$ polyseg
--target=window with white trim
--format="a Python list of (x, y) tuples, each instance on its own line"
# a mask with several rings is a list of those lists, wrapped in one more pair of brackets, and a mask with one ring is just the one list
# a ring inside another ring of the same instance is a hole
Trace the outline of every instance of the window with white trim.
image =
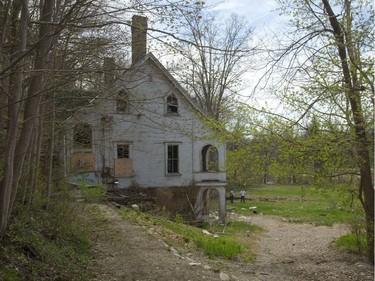
[(180, 173), (179, 166), (179, 145), (177, 144), (167, 144), (166, 147), (166, 166), (167, 174), (178, 174)]

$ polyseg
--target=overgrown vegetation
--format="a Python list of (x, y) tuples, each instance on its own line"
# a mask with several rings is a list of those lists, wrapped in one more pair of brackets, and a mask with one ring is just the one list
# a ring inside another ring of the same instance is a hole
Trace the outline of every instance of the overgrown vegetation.
[[(36, 193), (32, 205), (16, 205), (8, 231), (0, 246), (0, 280), (7, 280), (11, 281), (24, 280), (91, 280), (91, 274), (87, 269), (90, 264), (90, 253), (91, 243), (90, 230), (93, 224), (82, 216), (88, 211), (88, 205), (74, 202), (73, 191), (59, 193), (48, 202), (43, 199), (40, 193)], [(88, 201), (92, 202), (94, 197), (99, 199), (100, 187), (92, 187), (88, 193)]]
[(82, 192), (83, 198), (84, 196), (85, 201), (90, 202), (94, 202), (102, 200), (105, 196), (106, 195), (107, 187), (101, 184), (97, 184), (93, 186), (88, 185), (84, 182), (86, 181), (80, 181), (78, 184), (78, 189)]
[[(191, 243), (203, 250), (205, 254), (211, 258), (223, 258), (227, 259), (240, 258), (244, 261), (255, 261), (255, 256), (251, 250), (251, 235), (261, 229), (253, 225), (242, 222), (231, 222), (224, 224), (205, 224), (197, 227), (185, 224), (179, 215), (175, 222), (159, 216), (155, 216), (128, 209), (121, 209), (121, 215), (125, 218), (131, 220), (132, 222), (150, 227), (161, 226), (161, 234), (167, 242), (175, 247), (182, 244)], [(178, 241), (174, 240), (177, 233)]]

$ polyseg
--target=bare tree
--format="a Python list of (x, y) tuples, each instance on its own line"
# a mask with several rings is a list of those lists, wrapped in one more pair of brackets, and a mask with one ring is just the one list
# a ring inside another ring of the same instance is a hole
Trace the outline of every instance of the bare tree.
[(253, 51), (249, 46), (250, 41), (253, 31), (248, 25), (245, 19), (237, 15), (233, 15), (228, 19), (220, 19), (214, 14), (210, 13), (200, 12), (200, 13), (186, 15), (187, 27), (184, 35), (189, 42), (184, 44), (182, 53), (183, 59), (177, 72), (181, 81), (191, 93), (200, 107), (210, 116), (215, 119), (219, 119), (225, 115), (226, 111), (232, 107), (238, 97), (237, 94), (240, 89), (242, 75), (248, 70), (246, 62), (248, 62)]

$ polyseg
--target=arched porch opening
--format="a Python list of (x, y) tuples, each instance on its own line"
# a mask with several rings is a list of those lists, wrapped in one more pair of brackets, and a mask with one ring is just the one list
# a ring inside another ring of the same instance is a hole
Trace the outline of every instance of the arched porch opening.
[(215, 220), (219, 220), (223, 222), (225, 221), (226, 212), (225, 207), (225, 187), (217, 185), (201, 185), (198, 191), (197, 198), (195, 206), (195, 217), (200, 220), (208, 221)]

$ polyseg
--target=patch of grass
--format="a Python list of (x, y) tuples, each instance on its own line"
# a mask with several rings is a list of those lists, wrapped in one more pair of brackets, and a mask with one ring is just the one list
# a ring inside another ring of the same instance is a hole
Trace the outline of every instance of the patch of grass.
[(211, 258), (218, 257), (223, 257), (227, 259), (231, 259), (241, 254), (243, 246), (236, 241), (234, 237), (230, 236), (220, 236), (217, 238), (212, 238), (211, 236), (200, 234), (190, 234), (192, 239), (198, 247), (202, 248), (207, 255)]
[(22, 281), (25, 280), (21, 277), (20, 277), (18, 272), (17, 269), (11, 267), (3, 266), (5, 267), (0, 267), (0, 280), (11, 281)]
[(274, 215), (284, 217), (288, 222), (309, 223), (316, 225), (332, 225), (336, 223), (347, 223), (351, 215), (350, 212), (340, 209), (330, 209), (328, 204), (323, 202), (309, 201), (305, 201), (301, 202), (297, 201), (286, 201), (264, 202), (249, 202), (244, 204), (238, 203), (234, 203), (233, 206), (236, 213), (242, 214), (248, 216), (253, 215), (253, 211), (250, 207), (256, 207), (256, 212), (268, 215)]
[(273, 198), (274, 197), (292, 197), (301, 198), (302, 196), (313, 197), (319, 196), (319, 195), (314, 188), (304, 185), (265, 185), (261, 186), (256, 186), (252, 187), (247, 190), (247, 196), (257, 196)]
[(96, 202), (104, 199), (106, 195), (107, 188), (103, 185), (99, 184), (92, 186), (86, 185), (84, 181), (80, 181), (78, 184), (78, 189), (81, 190), (83, 194), (86, 201), (90, 203)]
[[(250, 234), (260, 230), (260, 228), (243, 222), (230, 222), (225, 225), (211, 225), (207, 224), (202, 228), (200, 228), (185, 224), (178, 220), (174, 222), (167, 219), (148, 215), (137, 211), (121, 208), (120, 212), (123, 217), (130, 220), (135, 223), (151, 227), (157, 225), (162, 227), (167, 230), (179, 235), (184, 243), (191, 242), (203, 250), (205, 254), (211, 258), (219, 258), (232, 259), (237, 256), (239, 256), (245, 261), (250, 261), (255, 259), (255, 255), (251, 251), (251, 239)], [(202, 233), (205, 228), (211, 235)]]
[(352, 210), (347, 209), (343, 202), (341, 193), (334, 190), (320, 190), (305, 186), (265, 186), (250, 188), (247, 191), (247, 197), (251, 199), (243, 203), (235, 202), (227, 206), (237, 213), (248, 216), (253, 215), (253, 209), (250, 207), (256, 207), (256, 212), (268, 215), (274, 215), (283, 217), (289, 222), (310, 223), (316, 225), (332, 225), (336, 223), (345, 223), (349, 222), (352, 216)]
[(351, 234), (344, 235), (335, 240), (335, 244), (337, 249), (342, 252), (350, 252), (358, 254), (363, 254), (363, 256), (366, 252), (367, 244), (367, 240), (365, 234), (363, 234), (359, 236), (356, 235), (351, 233)]

